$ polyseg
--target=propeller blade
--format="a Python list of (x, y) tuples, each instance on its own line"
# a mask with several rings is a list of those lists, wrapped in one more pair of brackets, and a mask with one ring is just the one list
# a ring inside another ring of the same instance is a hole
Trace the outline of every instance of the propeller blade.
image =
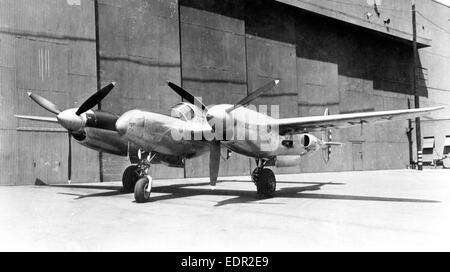
[(89, 110), (95, 106), (103, 100), (114, 87), (116, 83), (115, 82), (111, 82), (111, 83), (102, 88), (98, 91), (92, 95), (80, 106), (76, 112), (76, 115), (79, 115)]
[(68, 136), (69, 134), (69, 152), (67, 160), (67, 182), (70, 184), (72, 177), (72, 135), (69, 131)]
[(43, 122), (58, 123), (58, 121), (56, 117), (45, 117), (37, 116), (19, 115), (13, 115), (17, 118), (30, 120)]
[(198, 99), (187, 91), (173, 83), (169, 81), (167, 81), (169, 87), (173, 90), (184, 99), (188, 102), (195, 105), (196, 104), (200, 104), (202, 109), (203, 110), (207, 110), (207, 107)]
[(48, 100), (38, 95), (28, 92), (28, 96), (39, 105), (46, 110), (55, 114), (59, 114), (61, 111), (55, 104)]
[(275, 87), (279, 82), (279, 80), (274, 80), (259, 88), (245, 97), (239, 101), (232, 107), (226, 110), (227, 114), (234, 110), (242, 106), (244, 106), (248, 104), (259, 96)]
[(68, 136), (69, 143), (68, 154), (68, 182), (70, 185), (71, 181), (72, 160), (72, 156), (71, 139), (71, 134), (69, 131)]
[(215, 187), (217, 181), (220, 163), (220, 159), (221, 155), (220, 150), (221, 146), (220, 141), (213, 141), (210, 146), (210, 157), (209, 161), (210, 175), (210, 184), (214, 189), (214, 185)]

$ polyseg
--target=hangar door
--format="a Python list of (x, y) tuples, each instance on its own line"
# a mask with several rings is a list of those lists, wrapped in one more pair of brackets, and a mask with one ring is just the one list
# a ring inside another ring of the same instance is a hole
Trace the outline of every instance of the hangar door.
[(353, 165), (353, 169), (354, 171), (358, 171), (363, 170), (363, 155), (362, 142), (353, 142), (352, 145), (352, 153)]
[(444, 143), (443, 155), (447, 155), (450, 154), (450, 135), (446, 135)]
[[(14, 96), (17, 106), (13, 112), (17, 114), (44, 116), (52, 116), (29, 99), (27, 92), (32, 92), (48, 99), (63, 109), (67, 108), (68, 72), (68, 47), (66, 43), (24, 38), (17, 38), (16, 43), (17, 64), (16, 89)], [(37, 177), (47, 183), (59, 183), (67, 179), (67, 169), (68, 139), (66, 131), (56, 124), (13, 119), (17, 133), (13, 140), (15, 144), (15, 152), (19, 154), (17, 163), (22, 167), (17, 178), (19, 183), (33, 183)]]
[(430, 164), (430, 163), (433, 164), (434, 159), (437, 159), (437, 157), (435, 157), (435, 140), (434, 136), (423, 137), (423, 144), (422, 148), (423, 158), (423, 162)]

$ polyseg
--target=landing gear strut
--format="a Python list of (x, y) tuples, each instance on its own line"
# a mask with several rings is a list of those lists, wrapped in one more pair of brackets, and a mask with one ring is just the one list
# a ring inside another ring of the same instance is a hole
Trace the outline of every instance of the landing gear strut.
[(268, 198), (273, 197), (276, 189), (276, 180), (273, 171), (269, 169), (264, 167), (268, 160), (256, 159), (257, 166), (252, 173), (251, 177), (257, 188), (257, 192), (260, 196)]
[(139, 168), (140, 178), (136, 183), (134, 189), (134, 193), (135, 199), (137, 203), (143, 203), (149, 201), (152, 185), (152, 178), (149, 174), (149, 170), (151, 166), (151, 161), (156, 154), (151, 157), (148, 153), (145, 154), (140, 151), (139, 152), (140, 163), (138, 164)]
[(123, 174), (122, 178), (123, 188), (123, 192), (128, 193), (134, 192), (135, 199), (137, 203), (141, 203), (145, 202), (149, 200), (152, 184), (152, 178), (149, 174), (149, 170), (151, 166), (151, 161), (155, 156), (155, 154), (151, 157), (149, 153), (139, 150), (138, 153), (139, 163), (136, 165), (132, 165), (126, 168)]

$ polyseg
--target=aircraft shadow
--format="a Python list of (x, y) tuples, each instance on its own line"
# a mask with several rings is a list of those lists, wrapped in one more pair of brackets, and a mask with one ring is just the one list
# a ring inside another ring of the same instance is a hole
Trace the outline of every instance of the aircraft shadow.
[(58, 194), (74, 196), (78, 196), (74, 200), (93, 197), (103, 197), (119, 195), (124, 194), (121, 190), (113, 190), (115, 191), (111, 191), (105, 192), (97, 193), (85, 195), (81, 194), (69, 193), (59, 192)]
[[(154, 196), (151, 197), (150, 202), (203, 195), (226, 196), (235, 196), (235, 197), (217, 202), (216, 206), (222, 206), (232, 204), (246, 203), (263, 204), (281, 204), (272, 202), (263, 202), (264, 198), (258, 197), (257, 191), (249, 191), (229, 189), (218, 189), (212, 190), (209, 188), (188, 188), (199, 186), (208, 186), (209, 182), (203, 182), (199, 183), (186, 183), (158, 186), (153, 187), (152, 192), (163, 193), (166, 195)], [(287, 187), (278, 189), (275, 194), (275, 198), (293, 198), (316, 199), (346, 200), (361, 201), (401, 202), (410, 203), (438, 203), (441, 201), (409, 198), (381, 197), (375, 196), (347, 195), (310, 193), (312, 191), (319, 191), (323, 186), (342, 185), (346, 183), (320, 182), (294, 182), (298, 184), (305, 184), (305, 186)], [(76, 184), (78, 185), (47, 185), (51, 187), (68, 188), (98, 189), (110, 191), (83, 195), (81, 194), (60, 192), (60, 194), (78, 196), (74, 199), (80, 199), (94, 197), (105, 197), (125, 194), (122, 190), (122, 186), (105, 186)], [(217, 183), (230, 182), (250, 182), (246, 181), (222, 180)], [(294, 183), (280, 181), (279, 183)]]

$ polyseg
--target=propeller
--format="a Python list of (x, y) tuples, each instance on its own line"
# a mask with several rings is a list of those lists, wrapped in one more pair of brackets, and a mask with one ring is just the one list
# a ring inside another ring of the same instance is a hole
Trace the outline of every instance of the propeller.
[(221, 151), (221, 145), (220, 141), (215, 141), (211, 142), (210, 147), (209, 167), (210, 173), (210, 183), (212, 190), (213, 188), (213, 191), (217, 181), (220, 163)]
[(70, 185), (71, 181), (71, 176), (72, 168), (71, 170), (72, 162), (72, 154), (71, 141), (72, 135), (70, 131), (68, 133), (68, 182)]
[(28, 92), (28, 96), (39, 105), (46, 110), (55, 114), (59, 114), (61, 111), (55, 104), (48, 100), (38, 95)]
[(76, 112), (76, 115), (80, 116), (79, 115), (89, 110), (95, 106), (103, 100), (109, 93), (114, 87), (116, 83), (114, 82), (109, 83), (109, 84), (102, 88), (91, 96), (80, 106)]
[(197, 104), (201, 105), (202, 110), (207, 110), (207, 106), (202, 103), (203, 102), (179, 86), (169, 81), (167, 81), (169, 87), (173, 90), (184, 99), (188, 102), (195, 105), (195, 104), (199, 103)]
[[(210, 184), (213, 190), (216, 184), (219, 170), (221, 153), (221, 143), (217, 140), (213, 140), (210, 145), (210, 158), (209, 162), (210, 172)], [(219, 116), (227, 118), (226, 116), (232, 111), (240, 107), (248, 105), (252, 101), (262, 94), (270, 90), (278, 84), (280, 80), (274, 80), (270, 82), (259, 88), (234, 104), (232, 107), (225, 110), (226, 114), (219, 113)], [(211, 111), (209, 109), (206, 115), (208, 120), (212, 117), (214, 117), (214, 113), (213, 115), (207, 114)]]
[[(270, 90), (276, 86), (279, 82), (279, 80), (274, 80), (259, 88), (242, 99), (237, 102), (230, 108), (225, 111), (228, 113), (240, 107), (248, 105), (252, 101), (262, 94)], [(203, 104), (203, 102), (193, 95), (186, 90), (175, 84), (169, 81), (167, 81), (169, 87), (189, 103), (194, 104), (199, 103), (203, 110), (208, 110), (207, 106)]]
[(44, 122), (58, 123), (58, 119), (55, 117), (44, 117), (38, 116), (20, 115), (13, 115), (16, 117), (21, 119), (25, 119), (30, 120)]
[(72, 153), (72, 149), (71, 142), (73, 133), (82, 132), (84, 126), (86, 121), (86, 117), (81, 115), (95, 106), (103, 100), (114, 87), (116, 83), (112, 82), (99, 90), (82, 103), (82, 104), (78, 109), (74, 108), (62, 111), (52, 102), (45, 98), (33, 93), (28, 92), (28, 96), (40, 106), (50, 112), (55, 114), (57, 118), (53, 117), (32, 116), (26, 115), (14, 115), (18, 118), (46, 122), (58, 123), (68, 131), (68, 183), (71, 183)]
[[(209, 159), (210, 181), (211, 189), (214, 190), (217, 181), (220, 163), (220, 159), (221, 155), (220, 150), (221, 146), (220, 141), (212, 141), (210, 144), (210, 155)], [(202, 110), (208, 110), (208, 108), (198, 99), (190, 93), (184, 89), (177, 85), (169, 81), (167, 81), (169, 87), (179, 95), (187, 102), (196, 105), (201, 105)]]
[[(184, 89), (169, 81), (167, 81), (169, 87), (189, 103), (194, 104), (201, 105), (202, 109), (207, 111), (206, 114), (207, 121), (215, 117), (219, 119), (226, 118), (230, 112), (240, 107), (248, 105), (252, 101), (262, 94), (266, 92), (276, 86), (279, 82), (279, 80), (274, 80), (259, 88), (242, 99), (240, 100), (231, 107), (225, 110), (218, 108), (213, 107), (209, 109), (198, 99), (194, 96)], [(221, 144), (219, 140), (213, 140), (210, 144), (210, 155), (209, 159), (210, 177), (210, 184), (213, 190), (217, 181), (220, 163), (221, 152)]]
[(279, 80), (274, 80), (270, 82), (254, 91), (245, 97), (234, 104), (234, 106), (226, 110), (227, 114), (234, 110), (240, 107), (248, 105), (248, 104), (262, 94), (270, 90), (276, 86), (279, 82)]

